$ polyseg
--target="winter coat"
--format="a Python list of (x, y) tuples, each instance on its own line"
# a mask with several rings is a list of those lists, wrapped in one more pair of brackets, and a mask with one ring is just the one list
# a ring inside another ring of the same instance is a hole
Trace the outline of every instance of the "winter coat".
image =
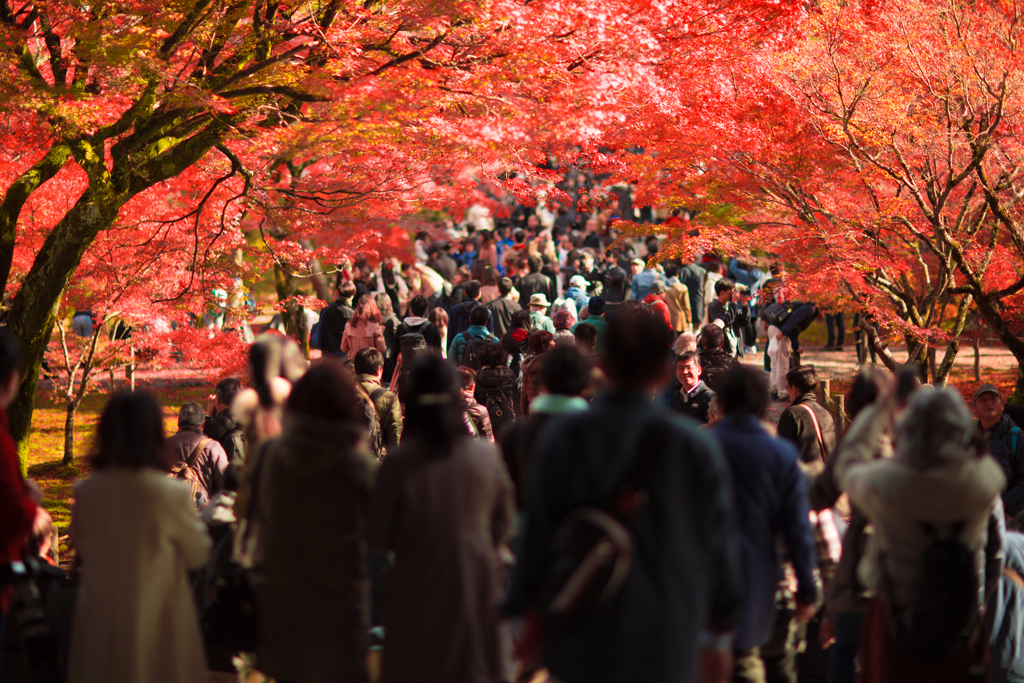
[(410, 437), (381, 464), (372, 501), (368, 538), (376, 549), (394, 552), (395, 562), (387, 577), (383, 619), (388, 639), (382, 662), (381, 683), (474, 683), (504, 680), (507, 676), (500, 633), (500, 621), (497, 605), (503, 591), (498, 550), (510, 532), (513, 517), (512, 488), (494, 445), (478, 439), (458, 438), (449, 453), (438, 455), (428, 452), (415, 437)]
[(520, 295), (520, 302), (524, 307), (527, 306), (532, 295), (539, 293), (544, 294), (549, 302), (554, 300), (559, 296), (554, 282), (547, 276), (539, 272), (525, 275), (516, 282), (515, 286)]
[(355, 323), (350, 322), (345, 329), (341, 345), (341, 351), (348, 354), (348, 358), (354, 358), (357, 353), (366, 348), (376, 348), (382, 355), (386, 355), (387, 349), (384, 338), (383, 328), (381, 324), (370, 321), (362, 321)]
[(554, 325), (552, 319), (540, 311), (531, 311), (530, 315), (531, 327), (532, 330), (541, 330), (549, 332), (553, 335), (555, 331)]
[(401, 325), (401, 321), (394, 314), (390, 314), (383, 319), (382, 324), (386, 350), (385, 358), (384, 373), (382, 380), (386, 383), (390, 382), (400, 351), (398, 331)]
[(522, 310), (521, 306), (517, 303), (506, 297), (500, 297), (491, 301), (486, 305), (491, 313), (490, 320), (493, 326), (493, 331), (496, 336), (503, 337), (511, 327), (512, 317), (516, 312)]
[(672, 395), (669, 407), (671, 411), (685, 415), (702, 424), (708, 424), (710, 406), (715, 397), (715, 393), (701, 380), (692, 391), (686, 392), (681, 385)]
[(659, 281), (667, 285), (668, 282), (664, 275), (653, 270), (646, 269), (632, 278), (630, 286), (631, 290), (630, 295), (631, 299), (637, 301), (644, 301), (649, 294), (651, 288), (654, 282)]
[(732, 302), (721, 303), (716, 299), (711, 301), (708, 310), (708, 324), (720, 319), (724, 324), (725, 340), (723, 347), (726, 352), (734, 353), (739, 350), (735, 347), (738, 343), (737, 334), (750, 323), (750, 309), (748, 305), (739, 306)]
[(82, 568), (72, 621), (67, 680), (71, 683), (193, 683), (206, 680), (206, 663), (197, 614), (188, 582), (188, 570), (196, 570), (206, 562), (212, 544), (203, 523), (199, 520), (188, 484), (167, 477), (165, 472), (153, 468), (129, 469), (110, 467), (76, 483), (71, 532)]
[(879, 590), (883, 583), (890, 585), (894, 607), (899, 610), (909, 606), (914, 599), (923, 552), (932, 539), (920, 528), (923, 521), (943, 527), (954, 521), (965, 521), (966, 525), (958, 540), (975, 553), (980, 573), (990, 512), (1005, 484), (1005, 478), (999, 465), (992, 457), (968, 458), (941, 468), (920, 469), (901, 455), (903, 449), (912, 449), (913, 444), (898, 444), (896, 456), (890, 459), (873, 459), (878, 438), (891, 419), (883, 406), (873, 405), (862, 410), (844, 437), (843, 446), (836, 455), (836, 481), (849, 495), (851, 504), (859, 508), (874, 526), (873, 544), (858, 567), (858, 577), (868, 590)]
[(362, 388), (374, 401), (374, 408), (379, 420), (381, 436), (384, 448), (389, 451), (399, 444), (403, 425), (402, 411), (398, 396), (390, 391), (382, 391), (375, 400), (372, 395), (383, 387), (374, 375), (360, 374), (356, 376)]
[[(1005, 513), (1010, 519), (1024, 509), (1024, 432), (1017, 428), (1009, 416), (1004, 413), (989, 435), (985, 433), (978, 422), (976, 428), (984, 434), (989, 445), (989, 451), (1002, 468), (1008, 484), (1002, 496)], [(1016, 441), (1016, 451), (1012, 450), (1014, 432), (1017, 436)]]
[(243, 463), (246, 457), (247, 447), (247, 440), (244, 429), (234, 418), (232, 410), (220, 410), (216, 415), (206, 418), (202, 430), (205, 435), (217, 441), (223, 448), (228, 463)]
[(336, 355), (340, 353), (343, 335), (348, 323), (354, 315), (354, 309), (349, 305), (351, 300), (338, 299), (332, 304), (321, 310), (320, 315), (322, 346), (324, 355)]
[(186, 463), (202, 439), (206, 439), (206, 443), (201, 449), (194, 462), (193, 466), (198, 475), (204, 489), (203, 504), (224, 488), (223, 474), (228, 466), (229, 462), (222, 446), (217, 441), (202, 434), (198, 428), (186, 427), (167, 439), (167, 446), (175, 455), (176, 462)]
[(672, 329), (671, 316), (669, 307), (663, 295), (656, 294), (649, 294), (641, 301), (655, 311), (660, 318), (664, 321), (666, 326)]
[(515, 407), (514, 398), (515, 379), (511, 370), (506, 365), (496, 367), (483, 367), (477, 374), (477, 383), (474, 397), (479, 404), (486, 407), (486, 399), (489, 394), (499, 392), (503, 393), (510, 406)]
[[(458, 334), (466, 330), (471, 326), (470, 319), (470, 312), (478, 306), (482, 305), (479, 300), (471, 300), (467, 299), (456, 305), (451, 307), (448, 312), (449, 318), (447, 338), (451, 340)], [(493, 317), (488, 309), (489, 313), (487, 322), (485, 326), (488, 331), (493, 333), (494, 326), (493, 321)]]
[[(991, 683), (1018, 683), (1024, 680), (1024, 590), (1005, 574), (1000, 577), (997, 588), (989, 600), (986, 615), (989, 624), (987, 630), (991, 635), (991, 656), (992, 672)], [(1005, 565), (1024, 576), (1024, 533), (1007, 532), (1004, 543)]]
[(665, 300), (669, 309), (671, 329), (677, 333), (692, 330), (692, 317), (687, 286), (677, 282), (676, 284), (670, 285), (665, 295)]
[(721, 348), (715, 349), (706, 349), (699, 352), (699, 357), (702, 370), (701, 376), (703, 380), (712, 390), (716, 390), (716, 379), (719, 374), (738, 364), (738, 361), (730, 354)]
[(703, 320), (705, 303), (704, 296), (704, 282), (706, 278), (707, 271), (694, 262), (683, 267), (679, 274), (680, 283), (687, 288), (691, 312), (691, 320), (695, 327)]
[[(787, 439), (796, 446), (800, 453), (802, 462), (815, 465), (824, 465), (829, 455), (835, 451), (836, 441), (836, 431), (832, 415), (816, 401), (814, 389), (796, 399), (794, 403), (783, 411), (778, 423), (778, 436)], [(826, 452), (821, 452), (813, 420), (806, 408), (813, 410), (820, 429)]]
[(469, 432), (486, 440), (491, 443), (494, 443), (494, 438), (493, 429), (489, 413), (486, 407), (479, 404), (475, 399), (473, 395), (464, 390), (461, 393), (461, 401), (464, 411), (464, 416)]
[(285, 415), (282, 435), (265, 449), (259, 468), (259, 489), (254, 498), (255, 540), (251, 578), (257, 602), (258, 629), (257, 666), (261, 672), (278, 680), (366, 683), (369, 678), (366, 661), (369, 597), (365, 542), (367, 511), (373, 483), (374, 459), (361, 442), (365, 431), (353, 422), (330, 420), (291, 413)]
[(440, 352), (442, 344), (441, 332), (436, 324), (432, 323), (426, 318), (410, 316), (404, 319), (398, 330), (397, 335), (400, 343), (402, 335), (413, 333), (417, 333), (422, 334), (427, 345), (436, 351)]
[(597, 329), (597, 336), (595, 352), (599, 355), (604, 353), (604, 341), (607, 331), (608, 324), (604, 314), (600, 315), (589, 314), (589, 317), (580, 320), (577, 324), (573, 326), (573, 332), (579, 324), (587, 323), (593, 326)]
[(463, 361), (464, 352), (470, 338), (481, 339), (491, 342), (499, 342), (498, 338), (491, 334), (489, 330), (482, 326), (471, 326), (463, 333), (458, 334), (451, 338), (451, 342), (448, 351), (448, 358), (457, 365), (461, 365)]

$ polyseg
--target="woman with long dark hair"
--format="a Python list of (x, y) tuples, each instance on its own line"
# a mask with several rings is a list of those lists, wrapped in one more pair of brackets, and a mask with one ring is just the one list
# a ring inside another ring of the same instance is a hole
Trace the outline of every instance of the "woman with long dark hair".
[(499, 637), (498, 601), (501, 593), (500, 552), (509, 531), (513, 510), (511, 483), (494, 445), (469, 436), (463, 421), (457, 370), (436, 356), (427, 356), (417, 363), (408, 377), (407, 408), (402, 444), (382, 462), (372, 500), (368, 537), (372, 546), (395, 554), (395, 564), (387, 579), (384, 608), (386, 635), (382, 671), (382, 683), (479, 683), (503, 680), (507, 677)]
[(184, 481), (168, 478), (170, 452), (165, 446), (162, 410), (149, 393), (124, 391), (112, 396), (98, 424), (93, 474), (76, 485), (71, 532), (82, 568), (72, 624), (68, 677), (69, 682), (190, 683), (206, 680), (206, 663), (195, 606), (187, 581), (187, 570), (200, 568), (207, 560), (211, 542), (196, 512), (191, 489)]

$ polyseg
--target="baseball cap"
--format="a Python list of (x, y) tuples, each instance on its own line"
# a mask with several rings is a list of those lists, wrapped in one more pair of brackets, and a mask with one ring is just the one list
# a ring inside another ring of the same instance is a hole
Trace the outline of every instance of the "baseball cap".
[(584, 289), (588, 287), (589, 285), (588, 281), (584, 277), (580, 275), (575, 275), (569, 279), (569, 285), (577, 287)]
[(639, 258), (636, 258), (631, 261), (632, 266), (633, 265), (637, 265), (641, 267), (646, 267), (646, 263), (644, 260)]
[(1001, 397), (1001, 395), (999, 391), (994, 385), (989, 383), (983, 384), (975, 391), (972, 402), (976, 402), (980, 396), (986, 393), (993, 393)]

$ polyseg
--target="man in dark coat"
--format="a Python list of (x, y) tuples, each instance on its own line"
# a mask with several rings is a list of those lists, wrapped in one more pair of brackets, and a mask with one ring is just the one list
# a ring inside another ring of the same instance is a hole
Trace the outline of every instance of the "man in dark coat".
[(516, 284), (516, 288), (520, 295), (520, 304), (525, 306), (532, 295), (539, 293), (544, 294), (548, 301), (554, 301), (558, 296), (557, 288), (552, 280), (547, 276), (540, 272), (543, 266), (542, 260), (536, 256), (530, 256), (527, 262), (527, 268), (528, 274), (520, 278)]
[(813, 466), (818, 472), (822, 469), (828, 457), (835, 450), (836, 432), (833, 417), (816, 399), (817, 378), (814, 368), (809, 366), (802, 366), (791, 370), (786, 374), (787, 388), (791, 405), (785, 409), (780, 417), (778, 425), (778, 436), (792, 442), (800, 452), (802, 461)]
[(493, 333), (501, 339), (512, 326), (512, 316), (523, 308), (519, 304), (511, 299), (510, 294), (513, 288), (513, 284), (511, 278), (503, 277), (498, 282), (499, 297), (487, 303), (486, 306), (491, 313), (491, 322), (493, 326)]
[(457, 262), (448, 254), (449, 248), (447, 243), (442, 242), (432, 245), (430, 253), (431, 259), (426, 265), (439, 274), (447, 281), (452, 282), (456, 273), (458, 266)]
[(720, 321), (725, 333), (724, 350), (734, 356), (739, 352), (742, 335), (742, 330), (750, 323), (750, 307), (743, 295), (737, 292), (735, 283), (730, 279), (724, 277), (715, 282), (714, 287), (717, 298), (710, 302), (708, 309), (708, 324)]
[[(553, 678), (569, 683), (633, 683), (637, 681), (695, 682), (700, 663), (705, 676), (724, 676), (732, 653), (731, 634), (740, 597), (740, 575), (728, 469), (714, 440), (690, 421), (680, 420), (651, 407), (652, 392), (664, 384), (667, 368), (664, 358), (671, 344), (671, 332), (661, 321), (640, 313), (620, 311), (610, 320), (603, 368), (613, 388), (597, 398), (591, 411), (553, 418), (541, 433), (534, 455), (522, 553), (515, 570), (507, 606), (509, 613), (522, 614), (546, 607), (542, 603), (553, 537), (569, 514), (584, 507), (601, 507), (621, 514), (633, 543), (632, 568), (618, 595), (592, 607), (584, 617), (543, 633), (543, 662)], [(644, 493), (623, 499), (623, 489)]]
[(712, 324), (702, 327), (699, 343), (701, 348), (699, 355), (703, 380), (712, 390), (717, 390), (715, 383), (717, 375), (738, 363), (734, 357), (723, 349), (725, 334), (720, 326)]
[(231, 408), (234, 399), (241, 390), (241, 384), (237, 378), (226, 378), (218, 383), (207, 407), (207, 418), (201, 423), (203, 433), (218, 442), (223, 449), (229, 463), (240, 464), (246, 460), (247, 446), (246, 436), (242, 427), (236, 420)]
[(1011, 519), (1024, 508), (1024, 436), (1021, 431), (1005, 413), (1002, 398), (997, 388), (991, 384), (983, 384), (975, 391), (973, 405), (977, 420), (976, 429), (982, 434), (989, 451), (1002, 467), (1008, 484), (1002, 496), (1005, 513)]
[(337, 284), (338, 297), (336, 301), (322, 310), (320, 314), (322, 349), (324, 356), (341, 356), (340, 346), (345, 327), (354, 316), (354, 310), (351, 305), (356, 292), (356, 286), (351, 281), (344, 281)]
[(720, 443), (731, 472), (737, 528), (742, 539), (740, 546), (744, 581), (743, 600), (734, 640), (736, 655), (736, 673), (733, 680), (765, 681), (765, 665), (759, 649), (771, 639), (775, 618), (775, 599), (781, 573), (781, 559), (778, 552), (778, 539), (782, 540), (797, 580), (795, 618), (805, 623), (814, 615), (817, 590), (815, 579), (815, 546), (809, 522), (805, 477), (798, 464), (799, 455), (794, 447), (783, 439), (771, 436), (762, 425), (769, 401), (767, 376), (759, 369), (740, 365), (723, 373), (718, 384), (718, 397), (725, 416), (710, 430)]
[(441, 334), (437, 325), (429, 321), (426, 317), (428, 310), (428, 300), (420, 294), (409, 300), (409, 315), (403, 320), (398, 329), (397, 335), (400, 343), (403, 336), (407, 334), (418, 333), (422, 335), (427, 345), (434, 351), (440, 353), (442, 344)]
[(687, 287), (692, 317), (692, 323), (695, 330), (700, 326), (704, 318), (705, 307), (704, 294), (705, 282), (707, 271), (696, 263), (691, 263), (680, 270), (678, 277), (680, 282)]
[[(201, 496), (196, 501), (198, 507), (204, 506), (212, 496), (224, 488), (224, 472), (228, 466), (229, 460), (219, 442), (205, 435), (201, 430), (205, 416), (204, 408), (198, 403), (190, 402), (183, 404), (179, 411), (178, 423), (179, 431), (168, 439), (167, 443), (176, 463), (185, 463), (195, 471), (202, 486)], [(195, 458), (189, 462), (194, 454)]]
[(676, 376), (680, 383), (678, 390), (673, 393), (669, 406), (671, 411), (685, 415), (702, 424), (707, 424), (710, 420), (710, 406), (715, 397), (715, 393), (701, 380), (701, 368), (699, 355), (695, 352), (690, 351), (680, 355), (677, 359), (675, 367)]
[[(480, 305), (481, 287), (480, 283), (475, 280), (466, 281), (463, 288), (464, 297), (461, 302), (451, 307), (448, 312), (449, 316), (447, 339), (451, 340), (458, 334), (465, 331), (471, 326), (470, 313), (473, 309)], [(486, 326), (489, 332), (494, 333), (493, 317), (489, 312)]]

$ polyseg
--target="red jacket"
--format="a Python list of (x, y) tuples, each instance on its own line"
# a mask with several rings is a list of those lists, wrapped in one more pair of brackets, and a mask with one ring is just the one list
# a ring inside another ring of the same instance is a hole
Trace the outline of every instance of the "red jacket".
[[(0, 566), (21, 559), (36, 513), (37, 506), (27, 495), (24, 482), (20, 470), (16, 446), (10, 434), (6, 412), (0, 407)], [(10, 590), (2, 590), (0, 594), (0, 610), (7, 611)]]
[(656, 311), (664, 320), (667, 326), (671, 327), (671, 318), (669, 308), (663, 295), (653, 294), (649, 294), (643, 299), (643, 303), (646, 304)]

